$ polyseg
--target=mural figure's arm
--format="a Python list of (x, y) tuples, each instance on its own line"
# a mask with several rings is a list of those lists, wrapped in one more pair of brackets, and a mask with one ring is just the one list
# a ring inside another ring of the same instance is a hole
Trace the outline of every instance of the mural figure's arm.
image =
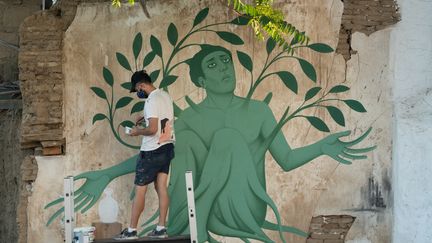
[[(346, 131), (332, 134), (317, 142), (306, 146), (293, 149), (290, 147), (281, 131), (279, 131), (270, 145), (269, 150), (276, 161), (284, 171), (289, 171), (299, 167), (322, 155), (327, 155), (339, 162), (345, 164), (351, 164), (350, 160), (365, 159), (368, 157), (362, 154), (373, 150), (376, 146), (366, 148), (356, 149), (350, 148), (364, 140), (372, 129), (370, 127), (365, 133), (355, 140), (346, 142), (341, 141), (340, 138), (349, 135), (351, 131)], [(269, 137), (276, 125), (276, 121), (270, 109), (266, 106), (266, 116), (262, 129), (263, 137)], [(356, 155), (360, 153), (361, 155)]]
[[(79, 189), (75, 191), (75, 197), (74, 201), (75, 205), (75, 211), (81, 210), (81, 213), (84, 213), (92, 207), (97, 201), (108, 184), (114, 179), (118, 177), (135, 171), (135, 166), (137, 155), (135, 155), (114, 166), (105, 169), (93, 171), (88, 171), (80, 174), (74, 177), (74, 180), (86, 179), (83, 185)], [(53, 214), (49, 219), (47, 223), (47, 226), (52, 223), (55, 219), (63, 213), (64, 209), (63, 206)], [(45, 209), (53, 206), (63, 202), (64, 198), (59, 198), (45, 205)]]

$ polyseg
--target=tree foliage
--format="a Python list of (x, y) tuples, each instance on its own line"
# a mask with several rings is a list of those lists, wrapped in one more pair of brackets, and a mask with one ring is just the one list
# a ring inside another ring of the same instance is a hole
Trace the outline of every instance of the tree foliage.
[[(245, 0), (227, 0), (227, 6), (233, 9), (241, 17), (238, 24), (247, 24), (253, 29), (257, 38), (263, 40), (266, 35), (274, 40), (278, 45), (283, 47), (283, 49), (289, 53), (293, 51), (292, 46), (296, 44), (308, 44), (309, 38), (305, 33), (300, 31), (293, 25), (284, 21), (284, 14), (280, 11), (272, 7), (273, 0), (254, 0), (252, 4), (245, 3)], [(112, 6), (121, 7), (121, 0), (112, 0)], [(133, 5), (136, 0), (128, 0), (129, 3)]]

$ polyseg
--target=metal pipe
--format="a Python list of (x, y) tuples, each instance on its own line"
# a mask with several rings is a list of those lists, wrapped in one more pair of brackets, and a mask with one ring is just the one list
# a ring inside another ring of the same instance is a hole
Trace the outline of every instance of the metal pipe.
[(2, 45), (9, 48), (19, 51), (19, 47), (14, 45), (10, 43), (0, 39), (0, 45)]

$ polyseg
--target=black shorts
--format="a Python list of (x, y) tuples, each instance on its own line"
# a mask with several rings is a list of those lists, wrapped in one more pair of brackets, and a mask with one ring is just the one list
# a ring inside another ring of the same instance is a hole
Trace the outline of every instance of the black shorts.
[(143, 186), (151, 183), (156, 180), (158, 173), (164, 173), (168, 174), (171, 160), (174, 158), (174, 145), (171, 143), (162, 146), (155, 150), (151, 151), (140, 151), (137, 161), (136, 166), (136, 174), (134, 184), (139, 186)]

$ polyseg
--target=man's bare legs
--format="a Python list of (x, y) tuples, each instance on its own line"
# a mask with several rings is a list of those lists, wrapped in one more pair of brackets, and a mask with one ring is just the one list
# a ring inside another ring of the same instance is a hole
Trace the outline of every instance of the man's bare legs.
[(130, 228), (132, 228), (136, 229), (138, 224), (139, 218), (144, 209), (145, 203), (145, 196), (147, 189), (147, 185), (141, 186), (136, 185), (135, 188), (135, 198), (133, 202), (131, 219)]
[(166, 222), (166, 218), (169, 205), (169, 198), (167, 190), (167, 184), (168, 174), (164, 173), (157, 173), (157, 178), (155, 182), (155, 188), (158, 195), (159, 201), (159, 212), (160, 212), (158, 225), (161, 226), (165, 226)]

